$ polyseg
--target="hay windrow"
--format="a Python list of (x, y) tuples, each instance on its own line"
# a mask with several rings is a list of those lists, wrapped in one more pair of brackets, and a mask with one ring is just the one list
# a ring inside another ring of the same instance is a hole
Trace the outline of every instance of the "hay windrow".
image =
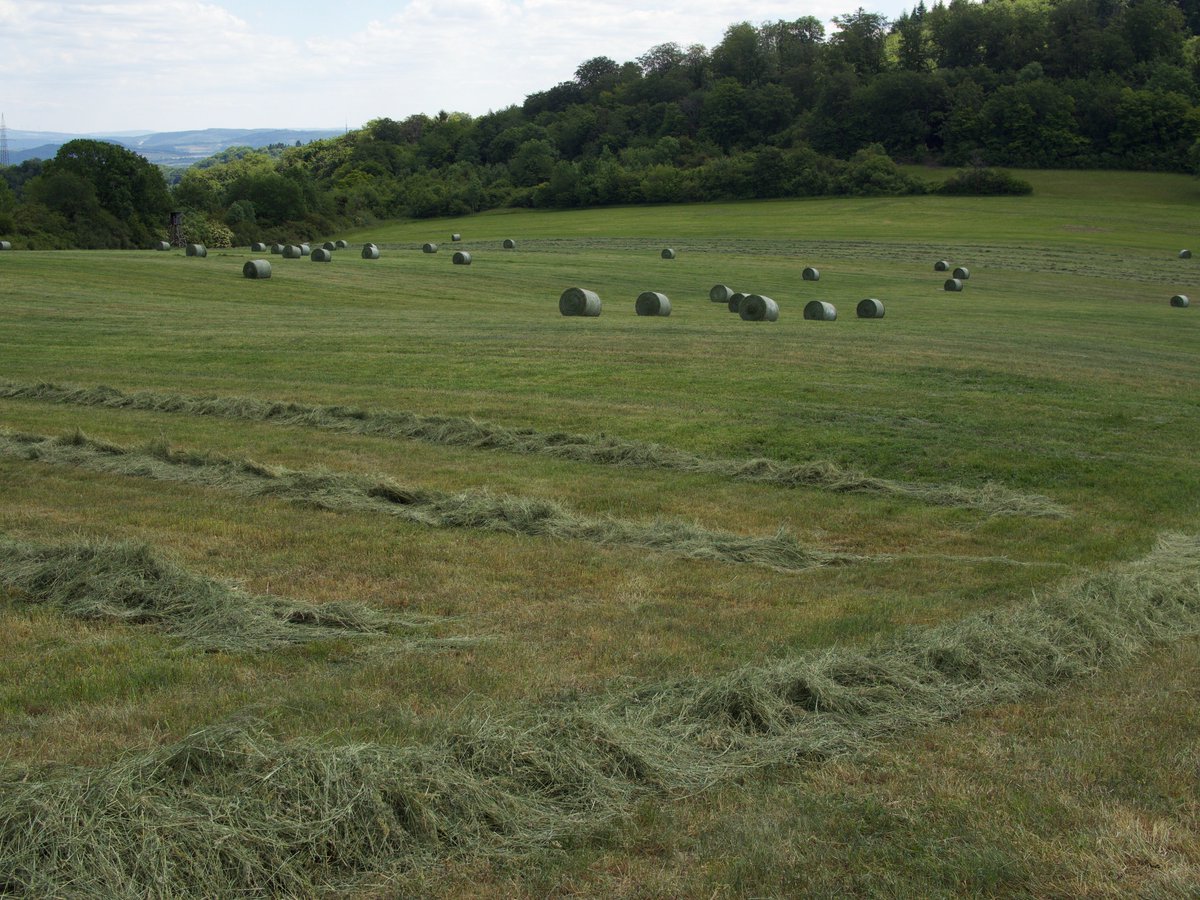
[(1027, 606), (881, 640), (864, 648), (830, 648), (728, 673), (536, 706), (521, 713), (482, 715), (442, 727), (424, 744), (332, 744), (311, 739), (277, 740), (259, 723), (234, 722), (207, 728), (169, 746), (134, 752), (100, 768), (0, 769), (0, 866), (7, 891), (43, 896), (83, 893), (120, 897), (144, 896), (150, 888), (162, 895), (308, 895), (349, 889), (358, 877), (414, 870), (453, 858), (484, 860), (499, 865), (570, 844), (603, 827), (628, 820), (640, 800), (692, 793), (763, 767), (807, 765), (865, 751), (896, 734), (940, 723), (988, 705), (1026, 697), (1127, 662), (1157, 643), (1200, 633), (1200, 535), (1167, 535), (1142, 559), (1075, 582)]
[(357, 603), (308, 604), (280, 597), (251, 594), (229, 584), (193, 573), (141, 544), (122, 542), (81, 542), (59, 545), (45, 545), (16, 541), (0, 533), (0, 589), (19, 602), (52, 608), (72, 618), (149, 626), (180, 639), (182, 646), (190, 649), (233, 652), (256, 651), (316, 640), (369, 635), (397, 634), (428, 624), (428, 620), (407, 619)]
[(788, 572), (862, 560), (857, 556), (807, 548), (783, 530), (772, 535), (747, 536), (707, 529), (685, 522), (662, 520), (644, 523), (614, 518), (589, 518), (551, 501), (478, 491), (446, 492), (401, 486), (382, 478), (326, 471), (298, 471), (265, 466), (256, 462), (173, 448), (161, 441), (136, 449), (95, 441), (78, 431), (57, 438), (0, 431), (0, 456), (76, 467), (89, 471), (218, 489), (245, 497), (278, 499), (332, 511), (385, 514), (416, 525), (435, 528), (466, 528), (563, 540), (579, 540), (597, 544), (633, 546), (688, 558), (757, 565)]
[(976, 510), (989, 515), (1063, 518), (1069, 515), (1068, 509), (1041, 495), (1018, 492), (993, 482), (974, 487), (949, 484), (928, 484), (882, 479), (823, 460), (795, 464), (760, 458), (738, 459), (707, 458), (668, 446), (605, 435), (544, 432), (526, 428), (511, 428), (470, 418), (422, 415), (405, 411), (363, 409), (344, 406), (323, 406), (240, 397), (200, 397), (149, 391), (127, 393), (111, 387), (75, 388), (49, 383), (24, 384), (0, 380), (0, 399), (30, 400), (88, 407), (125, 409), (319, 428), (339, 432), (418, 441), (430, 444), (525, 454), (540, 454), (582, 463), (689, 472), (788, 488), (802, 487), (835, 491), (899, 496), (926, 504)]

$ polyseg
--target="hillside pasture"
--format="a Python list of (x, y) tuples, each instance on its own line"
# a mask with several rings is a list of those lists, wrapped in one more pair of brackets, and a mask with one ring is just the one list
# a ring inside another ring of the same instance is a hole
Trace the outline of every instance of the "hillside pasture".
[[(328, 750), (358, 773), (412, 758), (440, 760), (448, 733), (509, 745), (477, 724), (607, 715), (634, 698), (736, 683), (742, 671), (785, 670), (806, 653), (859, 651), (1028, 606), (1109, 570), (1160, 575), (1182, 595), (1196, 587), (1195, 554), (1159, 538), (1199, 532), (1200, 330), (1195, 310), (1170, 308), (1172, 294), (1200, 294), (1200, 263), (1176, 255), (1195, 241), (1196, 180), (1167, 176), (1081, 173), (1019, 174), (1036, 182), (1032, 197), (781, 201), (565, 212), (508, 211), (446, 221), (389, 222), (349, 234), (293, 236), (377, 244), (379, 260), (336, 249), (329, 265), (273, 258), (269, 281), (240, 276), (250, 251), (209, 249), (206, 259), (152, 251), (8, 252), (0, 261), (0, 553), (27, 561), (55, 547), (120, 543), (196, 584), (225, 584), (295, 624), (325, 604), (349, 604), (405, 626), (342, 637), (333, 627), (251, 651), (211, 640), (200, 649), (151, 617), (81, 614), (36, 599), (33, 582), (0, 572), (0, 716), (7, 772), (56, 779), (159, 765), (195, 734), (223, 728), (251, 759), (282, 753), (302, 770)], [(648, 778), (648, 796), (677, 796), (659, 812), (610, 771), (563, 823), (530, 828), (412, 856), (319, 860), (287, 886), (447, 892), (636, 894), (639, 882), (665, 893), (729, 895), (894, 889), (937, 894), (1071, 884), (1097, 857), (1072, 850), (1071, 830), (1101, 821), (1101, 799), (1077, 795), (1069, 771), (1051, 773), (1079, 806), (1047, 812), (1034, 837), (1021, 821), (1040, 786), (1007, 781), (991, 830), (966, 830), (967, 850), (938, 860), (888, 844), (884, 872), (848, 872), (868, 854), (872, 827), (901, 828), (884, 810), (955, 765), (1002, 777), (1010, 760), (1000, 753), (970, 764), (939, 749), (1016, 729), (1033, 759), (1083, 751), (1086, 740), (1023, 724), (1019, 703), (1073, 721), (1127, 755), (1105, 705), (1089, 705), (1089, 679), (1036, 682), (1085, 698), (1080, 709), (1016, 695), (912, 720), (890, 733), (744, 777)], [(1194, 790), (1180, 774), (1143, 794), (1133, 771), (1106, 775), (1136, 811), (1173, 833), (1165, 892), (1198, 865)], [(918, 832), (934, 843), (987, 801), (947, 788), (922, 802), (936, 819)], [(714, 283), (777, 300), (778, 322), (745, 322), (708, 296)], [(561, 317), (557, 298), (573, 285), (601, 295), (601, 317)], [(1198, 689), (1194, 642), (1183, 638), (1143, 664), (1184, 656), (1181, 691)], [(1174, 773), (1187, 722), (1175, 717), (1160, 740), (1163, 770)], [(844, 814), (842, 838), (805, 854), (806, 881), (788, 847), (821, 837)], [(647, 290), (670, 298), (670, 317), (635, 316), (635, 300)], [(944, 293), (937, 259), (971, 269), (962, 294)], [(469, 268), (420, 247), (456, 231)], [(910, 745), (913, 761), (878, 789), (861, 786)], [(815, 298), (837, 306), (836, 322), (804, 321), (802, 307)], [(1142, 645), (1098, 653), (1096, 668), (1130, 664)], [(857, 319), (854, 304), (873, 296), (887, 304), (885, 319)], [(1096, 893), (1138, 887), (1114, 863)], [(700, 534), (719, 535), (726, 552), (682, 552)], [(764, 802), (775, 810), (765, 839), (751, 812)], [(1157, 634), (1175, 640), (1195, 629), (1186, 616)], [(811, 474), (789, 480), (738, 476), (770, 470)], [(966, 715), (923, 738), (913, 726)], [(788, 800), (788, 780), (799, 770), (810, 781)], [(530, 759), (547, 748), (530, 725)], [(440, 520), (415, 501), (442, 502)], [(381, 425), (419, 420), (424, 432)], [(1114, 703), (1113, 717), (1144, 714)]]

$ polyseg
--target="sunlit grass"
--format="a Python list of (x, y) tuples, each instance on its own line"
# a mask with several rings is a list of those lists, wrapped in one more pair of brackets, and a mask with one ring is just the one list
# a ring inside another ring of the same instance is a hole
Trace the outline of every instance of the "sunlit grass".
[[(439, 492), (489, 490), (563, 505), (581, 515), (644, 522), (662, 518), (749, 536), (785, 528), (804, 543), (873, 558), (864, 564), (793, 574), (550, 537), (422, 528), (366, 516), (16, 459), (0, 459), (0, 532), (22, 541), (138, 540), (196, 572), (302, 602), (352, 601), (407, 614), (454, 617), (446, 632), (484, 639), (469, 647), (431, 654), (368, 655), (335, 642), (257, 655), (181, 655), (171, 638), (142, 629), (73, 622), (8, 601), (0, 605), (2, 721), (10, 761), (98, 764), (253, 709), (280, 735), (388, 742), (419, 738), (427, 721), (491, 707), (503, 710), (665, 678), (711, 675), (833, 644), (847, 644), (1027, 602), (1074, 573), (1141, 556), (1163, 530), (1195, 530), (1200, 507), (1197, 313), (1168, 307), (1172, 293), (1200, 294), (1200, 262), (1176, 258), (1195, 233), (1196, 180), (1180, 176), (1018, 172), (1036, 184), (1032, 197), (811, 200), (562, 212), (506, 211), (450, 221), (386, 223), (356, 232), (328, 266), (274, 258), (271, 280), (241, 278), (248, 250), (210, 250), (207, 260), (154, 252), (11, 252), (0, 258), (0, 380), (397, 410), (480, 419), (507, 428), (610, 436), (713, 459), (822, 460), (881, 478), (977, 489), (989, 483), (1049, 498), (1072, 512), (1066, 519), (1001, 517), (906, 498), (746, 483), (704, 472), (644, 469), (269, 423), (17, 399), (0, 400), (0, 427), (46, 435), (74, 430), (127, 446), (158, 441), (275, 466), (377, 476)], [(782, 308), (779, 323), (743, 323), (707, 295), (717, 281), (773, 296)], [(782, 890), (783, 846), (772, 844), (756, 868), (664, 886), (736, 884)], [(557, 297), (569, 285), (597, 290), (605, 313), (592, 321), (558, 316)], [(461, 231), (475, 262), (464, 268), (418, 247)], [(942, 257), (972, 269), (966, 292), (947, 295), (932, 262)], [(670, 318), (636, 318), (633, 301), (645, 289), (671, 297)], [(813, 297), (837, 305), (837, 322), (803, 322), (799, 310)], [(856, 320), (853, 305), (869, 295), (886, 303), (884, 320)], [(750, 828), (720, 852), (750, 856)], [(361, 240), (380, 243), (381, 260), (360, 259)], [(778, 787), (748, 785), (747, 797), (771, 797)], [(1024, 883), (998, 861), (998, 884)], [(1018, 822), (1022, 790), (1004, 800)], [(801, 281), (806, 265), (821, 268), (820, 282)], [(637, 872), (638, 846), (620, 849)], [(616, 882), (581, 879), (604, 893)]]

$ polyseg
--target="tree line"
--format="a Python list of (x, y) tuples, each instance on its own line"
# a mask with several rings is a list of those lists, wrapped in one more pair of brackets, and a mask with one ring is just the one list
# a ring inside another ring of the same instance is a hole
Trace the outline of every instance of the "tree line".
[(8, 168), (0, 185), (0, 232), (39, 246), (136, 246), (162, 232), (166, 209), (183, 210), (190, 238), (215, 245), (320, 233), (382, 219), (463, 214), (503, 206), (561, 207), (827, 195), (920, 193), (926, 182), (905, 175), (896, 162), (962, 167), (941, 189), (977, 193), (1021, 192), (1028, 187), (994, 167), (1138, 169), (1200, 173), (1200, 0), (953, 0), (927, 8), (922, 2), (893, 21), (863, 9), (834, 18), (831, 34), (816, 18), (730, 25), (717, 47), (660, 44), (631, 62), (598, 57), (581, 62), (572, 79), (526, 97), (523, 103), (475, 117), (457, 112), (373, 120), (354, 132), (299, 147), (237, 148), (151, 185), (153, 166), (122, 162), (137, 178), (88, 180), (89, 165), (108, 173), (120, 167), (99, 158), (125, 152), (64, 147), (54, 160)]

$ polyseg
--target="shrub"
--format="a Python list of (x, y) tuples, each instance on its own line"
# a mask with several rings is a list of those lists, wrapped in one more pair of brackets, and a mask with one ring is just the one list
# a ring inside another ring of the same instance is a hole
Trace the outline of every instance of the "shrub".
[(208, 218), (200, 214), (189, 215), (185, 213), (183, 221), (184, 238), (186, 242), (202, 244), (207, 247), (214, 248), (228, 248), (233, 246), (234, 234), (226, 225)]
[(937, 193), (951, 195), (1027, 195), (1033, 192), (1032, 184), (1005, 171), (983, 167), (975, 167), (968, 170), (961, 170), (949, 178), (936, 189)]

